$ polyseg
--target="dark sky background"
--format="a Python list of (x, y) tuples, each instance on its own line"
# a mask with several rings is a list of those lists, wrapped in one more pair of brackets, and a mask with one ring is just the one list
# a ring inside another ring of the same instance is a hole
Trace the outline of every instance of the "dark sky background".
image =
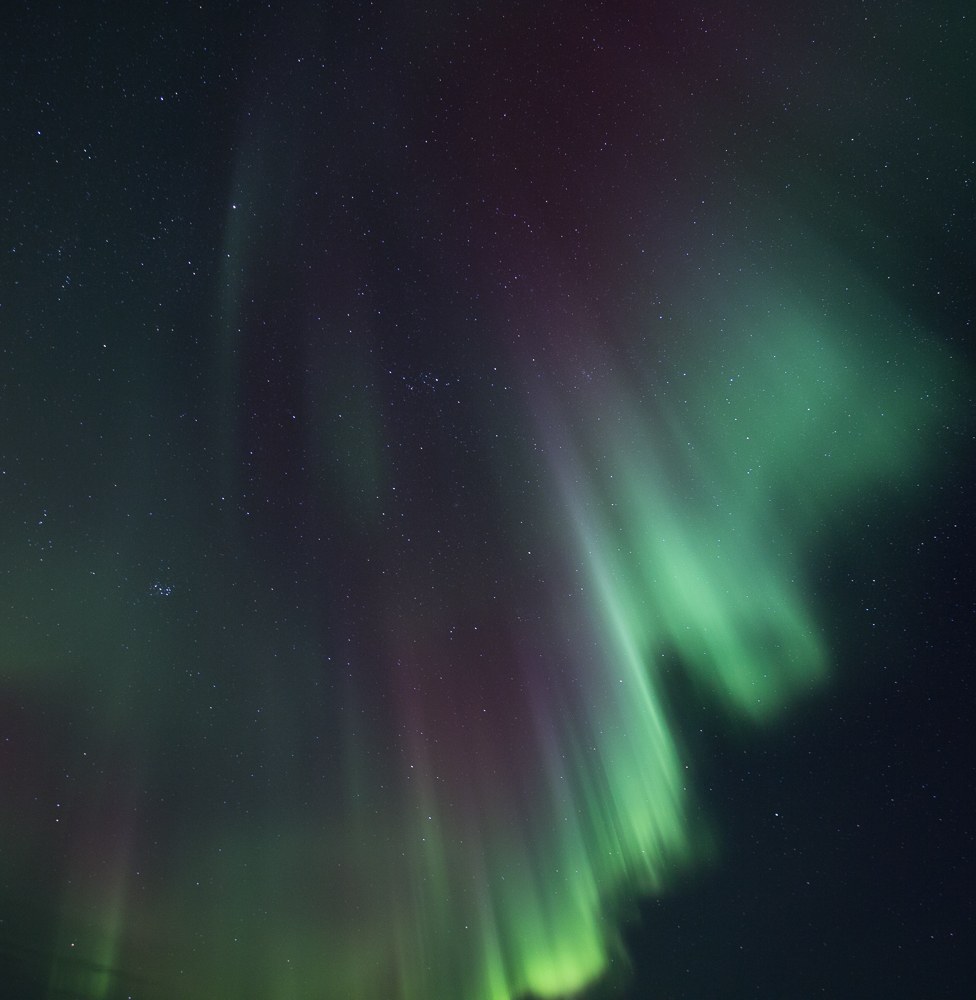
[(13, 5), (0, 28), (0, 997), (452, 999), (574, 995), (629, 998), (969, 997), (974, 974), (974, 643), (976, 616), (972, 318), (976, 307), (976, 16), (965, 3), (712, 3)]

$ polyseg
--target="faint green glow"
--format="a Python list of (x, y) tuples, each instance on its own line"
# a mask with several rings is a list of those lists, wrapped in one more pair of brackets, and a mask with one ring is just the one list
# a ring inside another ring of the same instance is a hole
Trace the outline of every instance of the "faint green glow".
[[(108, 853), (106, 844), (91, 843), (79, 846), (82, 853), (103, 854), (100, 858), (89, 857), (75, 867), (75, 875), (87, 874), (88, 878), (79, 879), (81, 884), (67, 887), (62, 901), (60, 927), (50, 971), (49, 988), (51, 996), (80, 996), (100, 1000), (117, 995), (126, 982), (120, 977), (117, 962), (125, 931), (127, 878), (124, 869), (128, 861), (125, 851)], [(112, 870), (107, 880), (105, 868)]]

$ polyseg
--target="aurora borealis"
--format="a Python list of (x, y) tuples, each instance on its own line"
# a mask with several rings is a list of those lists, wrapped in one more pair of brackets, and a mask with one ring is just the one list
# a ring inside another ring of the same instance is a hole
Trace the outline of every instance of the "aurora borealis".
[[(511, 1000), (576, 996), (760, 996), (813, 995), (878, 973), (785, 959), (781, 979), (758, 986), (712, 948), (681, 987), (654, 948), (650, 901), (676, 905), (746, 856), (734, 838), (760, 813), (779, 830), (817, 765), (806, 761), (754, 800), (723, 757), (784, 745), (785, 726), (816, 719), (818, 752), (849, 765), (833, 720), (917, 683), (959, 705), (972, 626), (971, 549), (973, 187), (972, 27), (963, 7), (681, 4), (348, 5), (239, 10), (234, 5), (85, 13), (77, 23), (25, 9), (4, 37), (8, 89), (0, 163), (6, 198), (0, 308), (3, 371), (0, 518), (0, 975), (10, 996), (235, 1000)], [(912, 812), (948, 857), (966, 812), (943, 812), (963, 724), (940, 717), (927, 744), (920, 696), (907, 751), (863, 757), (863, 787), (826, 769), (824, 800), (861, 808), (852, 789), (876, 787), (887, 810), (893, 762), (946, 753), (912, 788), (940, 789)], [(789, 900), (810, 886), (798, 820), (776, 857), (793, 852)], [(946, 948), (972, 937), (972, 918), (944, 903)], [(816, 906), (785, 952), (812, 940)], [(853, 889), (836, 910), (868, 913)], [(864, 829), (893, 825), (878, 811)]]

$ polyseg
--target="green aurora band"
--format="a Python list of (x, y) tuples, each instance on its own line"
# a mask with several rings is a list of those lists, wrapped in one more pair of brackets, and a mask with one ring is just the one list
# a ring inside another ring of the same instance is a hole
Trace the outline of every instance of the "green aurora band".
[[(732, 732), (775, 726), (828, 690), (842, 657), (828, 572), (857, 527), (926, 506), (955, 446), (972, 448), (972, 375), (948, 346), (971, 338), (973, 17), (965, 5), (367, 4), (76, 6), (69, 18), (31, 3), (5, 21), (11, 95), (5, 105), (0, 508), (0, 970), (24, 971), (23, 997), (120, 1000), (555, 1000), (627, 982), (626, 927), (644, 900), (723, 860), (723, 833), (698, 797), (697, 760), (682, 741), (681, 698), (700, 698)], [(927, 950), (905, 960), (919, 976), (950, 955), (944, 915), (925, 912)], [(908, 878), (903, 890), (883, 929), (922, 909)]]
[[(556, 575), (565, 598), (550, 604), (547, 621), (508, 625), (511, 642), (486, 669), (484, 648), (454, 649), (428, 621), (410, 621), (387, 595), (384, 652), (395, 693), (398, 752), (376, 753), (390, 739), (346, 691), (342, 811), (324, 819), (297, 807), (269, 811), (257, 829), (222, 824), (182, 840), (154, 885), (137, 890), (128, 870), (131, 837), (118, 802), (103, 808), (118, 821), (79, 840), (101, 846), (101, 857), (74, 857), (50, 991), (108, 999), (134, 989), (149, 997), (400, 998), (404, 1000), (507, 1000), (528, 994), (549, 998), (573, 994), (605, 973), (611, 956), (625, 964), (618, 929), (637, 896), (662, 890), (677, 866), (693, 864), (709, 835), (689, 827), (690, 775), (663, 705), (656, 664), (669, 651), (733, 714), (764, 721), (823, 681), (831, 658), (804, 580), (804, 562), (825, 540), (834, 511), (858, 492), (894, 482), (925, 463), (955, 372), (936, 346), (908, 336), (897, 350), (812, 318), (804, 306), (748, 309), (726, 304), (721, 350), (687, 349), (641, 382), (614, 374), (609, 358), (591, 357), (583, 389), (560, 377), (533, 395), (540, 445), (551, 466), (552, 536), (565, 542)], [(483, 671), (486, 685), (511, 673), (526, 726), (510, 730), (475, 698), (446, 695), (416, 693), (435, 675), (459, 666)]]

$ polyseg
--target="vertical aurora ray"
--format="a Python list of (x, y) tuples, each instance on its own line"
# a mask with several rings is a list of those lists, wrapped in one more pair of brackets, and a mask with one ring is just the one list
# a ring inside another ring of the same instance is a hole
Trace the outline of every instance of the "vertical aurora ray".
[(96, 831), (87, 840), (86, 846), (100, 848), (102, 856), (73, 860), (71, 868), (78, 886), (66, 886), (60, 909), (62, 919), (55, 945), (49, 988), (51, 995), (78, 995), (104, 1000), (133, 985), (131, 978), (119, 970), (120, 947), (125, 935), (124, 926), (130, 880), (126, 877), (131, 864), (129, 831), (119, 828)]

